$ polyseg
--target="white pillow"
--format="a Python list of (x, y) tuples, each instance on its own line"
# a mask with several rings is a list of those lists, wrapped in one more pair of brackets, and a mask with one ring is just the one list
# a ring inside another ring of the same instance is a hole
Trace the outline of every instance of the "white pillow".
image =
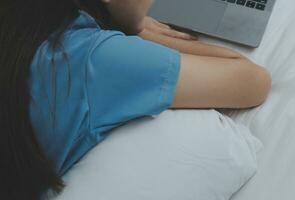
[(166, 110), (156, 117), (146, 117), (133, 120), (124, 125), (112, 130), (107, 138), (88, 153), (64, 176), (67, 186), (62, 194), (55, 199), (62, 200), (182, 200), (227, 200), (254, 175), (257, 169), (256, 153), (264, 147), (258, 139), (251, 135), (250, 131), (243, 124), (237, 124), (227, 116), (221, 114), (212, 108), (207, 110)]

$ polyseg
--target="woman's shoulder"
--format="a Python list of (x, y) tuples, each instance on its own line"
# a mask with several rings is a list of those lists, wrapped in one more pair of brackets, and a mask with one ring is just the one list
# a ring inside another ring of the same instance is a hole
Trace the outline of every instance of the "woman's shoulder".
[(92, 16), (85, 11), (83, 10), (79, 10), (78, 13), (79, 13), (78, 17), (73, 20), (72, 23), (69, 24), (67, 28), (64, 32), (64, 41), (65, 45), (74, 45), (81, 44), (89, 46), (91, 46), (101, 42), (111, 37), (111, 36), (118, 35), (124, 36), (126, 35), (122, 32), (117, 30), (110, 30), (101, 28), (100, 26)]

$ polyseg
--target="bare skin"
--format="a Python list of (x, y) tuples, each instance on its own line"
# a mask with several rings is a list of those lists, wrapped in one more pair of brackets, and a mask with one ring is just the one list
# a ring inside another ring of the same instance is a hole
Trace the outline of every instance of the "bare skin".
[(152, 0), (102, 0), (107, 6), (117, 24), (120, 24), (121, 30), (129, 34), (137, 34), (144, 39), (158, 43), (177, 50), (181, 53), (181, 65), (179, 77), (174, 98), (170, 108), (245, 108), (254, 107), (262, 104), (266, 99), (271, 88), (271, 77), (268, 71), (237, 52), (231, 49), (203, 43), (198, 41), (196, 37), (174, 30), (168, 26), (146, 16), (146, 14), (152, 4)]

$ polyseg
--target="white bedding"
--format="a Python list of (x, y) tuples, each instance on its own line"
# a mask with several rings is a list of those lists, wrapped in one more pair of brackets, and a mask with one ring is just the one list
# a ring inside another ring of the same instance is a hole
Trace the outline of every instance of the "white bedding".
[(222, 44), (226, 46), (233, 47), (267, 68), (271, 73), (273, 81), (272, 90), (267, 100), (263, 105), (253, 109), (240, 111), (234, 110), (219, 110), (236, 121), (242, 123), (248, 127), (255, 136), (261, 140), (264, 145), (263, 151), (259, 154), (258, 165), (258, 171), (254, 177), (239, 191), (233, 196), (231, 200), (295, 200), (295, 192), (294, 188), (295, 184), (295, 124), (295, 1), (291, 0), (277, 0), (276, 4), (261, 45), (258, 49), (251, 51), (244, 48), (215, 40), (205, 38), (202, 40), (218, 44)]
[[(291, 200), (295, 199), (295, 190), (293, 189), (295, 184), (295, 127), (292, 126), (295, 124), (295, 20), (295, 1), (291, 0), (277, 0), (276, 4), (263, 40), (259, 48), (252, 50), (218, 40), (201, 36), (200, 40), (235, 48), (251, 58), (258, 63), (266, 67), (271, 73), (273, 80), (272, 90), (266, 102), (262, 105), (254, 109), (234, 110), (219, 109), (219, 111), (229, 116), (236, 121), (246, 125), (256, 137), (262, 141), (264, 148), (258, 155), (258, 171), (255, 176), (234, 195), (231, 200)], [(91, 184), (95, 184), (95, 180), (91, 179), (91, 174), (84, 170), (82, 174), (74, 173), (86, 165), (90, 165), (86, 169), (94, 171), (96, 166), (91, 166), (91, 157), (89, 160), (85, 159), (80, 163), (76, 165), (70, 173), (72, 176), (66, 177), (68, 186), (62, 195), (56, 199), (63, 200), (73, 199), (74, 195), (81, 193), (91, 196)], [(188, 120), (187, 112), (196, 112), (193, 110), (189, 111), (179, 110), (175, 111), (169, 110), (165, 110), (159, 117), (166, 115), (177, 118), (181, 124), (185, 124)], [(110, 180), (104, 180), (105, 184), (111, 186)], [(142, 192), (149, 191), (148, 188), (142, 188)], [(98, 156), (100, 146), (99, 144), (96, 149)], [(101, 200), (105, 200), (103, 196), (95, 198)], [(130, 182), (135, 181), (134, 177), (130, 177)], [(154, 126), (156, 131), (162, 128)], [(148, 200), (151, 194), (145, 194)], [(147, 151), (143, 156), (150, 156)], [(183, 194), (179, 193), (179, 200)], [(140, 164), (134, 161), (135, 166)], [(84, 199), (90, 199), (83, 195)], [(150, 148), (159, 148), (156, 146)], [(136, 126), (136, 122), (132, 125)], [(190, 186), (182, 186), (185, 188)]]

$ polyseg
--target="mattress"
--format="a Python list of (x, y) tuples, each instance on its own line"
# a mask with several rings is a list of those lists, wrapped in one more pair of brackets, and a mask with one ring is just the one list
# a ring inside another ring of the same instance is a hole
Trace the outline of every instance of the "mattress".
[[(204, 36), (200, 36), (200, 40), (210, 43), (223, 45), (237, 50), (259, 64), (267, 68), (273, 78), (272, 89), (265, 103), (258, 107), (250, 109), (235, 110), (231, 109), (218, 109), (218, 111), (230, 117), (235, 121), (243, 124), (249, 128), (253, 134), (263, 143), (264, 147), (262, 151), (258, 154), (258, 171), (243, 187), (232, 196), (231, 200), (291, 200), (295, 199), (295, 192), (294, 188), (295, 182), (295, 127), (292, 126), (295, 124), (295, 41), (294, 37), (295, 33), (295, 1), (291, 0), (278, 0), (275, 6), (261, 44), (258, 49), (252, 49), (215, 39)], [(87, 176), (88, 170), (96, 170), (95, 166), (89, 166), (81, 170), (85, 166), (92, 164), (91, 160), (95, 154), (92, 154), (76, 165), (65, 178), (68, 186), (61, 196), (57, 198), (59, 200), (78, 199), (79, 194), (84, 192), (83, 198), (91, 197), (91, 189), (96, 182), (91, 179), (91, 175)], [(179, 111), (167, 110), (163, 114), (167, 114), (180, 120), (185, 123), (185, 118), (191, 116), (184, 112), (183, 115)], [(96, 156), (103, 152), (99, 144), (96, 148)], [(103, 180), (100, 185), (112, 185), (109, 180)], [(134, 166), (141, 164), (135, 161)], [(147, 151), (144, 156), (150, 156)], [(134, 180), (130, 176), (130, 183)], [(96, 199), (105, 199), (101, 196)], [(180, 200), (182, 194), (178, 194)], [(175, 116), (173, 112), (178, 112)], [(150, 137), (156, 137), (154, 134)], [(110, 153), (119, 153), (115, 151)], [(113, 159), (109, 157), (104, 159)], [(88, 184), (80, 184), (84, 182)]]

